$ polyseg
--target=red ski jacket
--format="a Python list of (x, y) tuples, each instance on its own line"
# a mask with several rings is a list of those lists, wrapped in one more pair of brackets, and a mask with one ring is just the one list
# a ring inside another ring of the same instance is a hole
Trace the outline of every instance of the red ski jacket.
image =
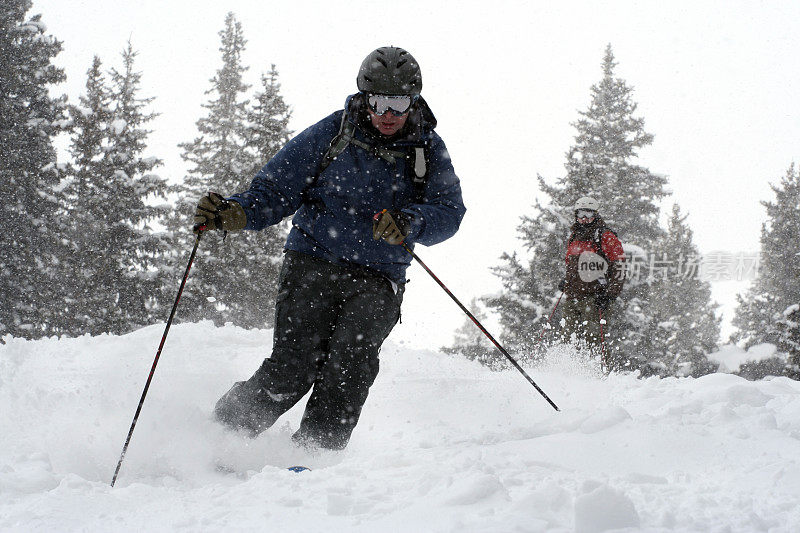
[(607, 228), (599, 216), (590, 224), (582, 225), (577, 223), (572, 226), (572, 233), (567, 243), (566, 262), (566, 286), (564, 291), (567, 296), (579, 298), (604, 292), (612, 299), (616, 298), (622, 290), (625, 274), (624, 263), (625, 257), (622, 245), (614, 232)]

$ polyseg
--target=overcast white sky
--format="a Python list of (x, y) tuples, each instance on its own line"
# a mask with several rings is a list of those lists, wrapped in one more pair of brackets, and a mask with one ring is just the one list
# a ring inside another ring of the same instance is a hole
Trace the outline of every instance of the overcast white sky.
[[(275, 62), (285, 98), (294, 111), (291, 127), (297, 132), (342, 106), (345, 96), (353, 92), (359, 63), (374, 48), (389, 44), (406, 48), (419, 60), (423, 75), (423, 92), (439, 121), (438, 131), (447, 144), (462, 183), (468, 212), (458, 236), (433, 248), (420, 247), (417, 252), (466, 304), (473, 297), (498, 290), (499, 284), (489, 271), (501, 253), (518, 247), (515, 231), (520, 215), (529, 212), (537, 193), (536, 174), (552, 180), (563, 174), (564, 154), (574, 139), (573, 123), (590, 102), (590, 86), (600, 80), (604, 47), (611, 43), (618, 63), (617, 74), (635, 88), (633, 97), (655, 143), (641, 153), (640, 163), (668, 177), (673, 198), (688, 214), (700, 251), (756, 251), (764, 211), (758, 201), (772, 199), (768, 182), (777, 183), (794, 160), (800, 162), (800, 31), (800, 1), (549, 2), (313, 1), (288, 2), (187, 0), (120, 2), (104, 0), (34, 0), (32, 13), (41, 13), (49, 32), (65, 43), (57, 63), (67, 69), (68, 81), (62, 88), (74, 102), (84, 89), (85, 73), (96, 53), (107, 67), (119, 65), (119, 55), (129, 38), (139, 54), (136, 67), (143, 73), (142, 96), (154, 96), (153, 110), (162, 114), (153, 124), (149, 154), (165, 159), (161, 176), (179, 181), (184, 169), (176, 144), (192, 140), (210, 79), (220, 65), (218, 33), (229, 10), (237, 15), (248, 43), (244, 59), (251, 84)], [(392, 335), (414, 344), (438, 346), (450, 341), (452, 329), (462, 323), (463, 315), (421, 269), (413, 268), (402, 325)], [(725, 303), (730, 285), (721, 285), (715, 294)], [(242, 176), (243, 189), (252, 177)]]

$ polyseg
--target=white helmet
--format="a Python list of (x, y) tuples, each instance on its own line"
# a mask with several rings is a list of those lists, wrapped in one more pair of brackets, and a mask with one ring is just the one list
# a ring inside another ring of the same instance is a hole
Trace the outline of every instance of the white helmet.
[(589, 196), (585, 196), (578, 199), (575, 204), (573, 210), (576, 211), (582, 209), (590, 210), (598, 212), (600, 207), (599, 202), (595, 199)]

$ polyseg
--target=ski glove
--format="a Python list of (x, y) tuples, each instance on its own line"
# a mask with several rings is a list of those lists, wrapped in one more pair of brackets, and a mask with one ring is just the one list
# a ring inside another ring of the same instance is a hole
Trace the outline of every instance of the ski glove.
[(603, 312), (607, 310), (611, 303), (613, 299), (604, 291), (596, 295), (595, 300), (595, 304), (598, 309)]
[(566, 287), (566, 279), (561, 279), (558, 284), (558, 289), (560, 292), (564, 292)]
[(383, 239), (388, 243), (394, 245), (401, 245), (408, 234), (411, 224), (411, 217), (405, 213), (398, 211), (389, 211), (385, 209), (373, 216), (373, 240)]
[(193, 231), (197, 233), (202, 230), (212, 230), (237, 231), (244, 229), (247, 222), (246, 215), (241, 205), (237, 202), (227, 200), (219, 194), (215, 192), (208, 192), (199, 200), (194, 217)]

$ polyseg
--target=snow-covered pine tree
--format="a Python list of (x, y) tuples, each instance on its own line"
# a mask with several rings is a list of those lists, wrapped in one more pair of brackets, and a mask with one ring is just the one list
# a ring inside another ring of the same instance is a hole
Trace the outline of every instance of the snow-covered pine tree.
[[(69, 150), (74, 162), (68, 166), (69, 170), (68, 185), (64, 188), (69, 194), (70, 207), (77, 208), (81, 201), (85, 201), (96, 193), (93, 188), (95, 179), (92, 178), (99, 172), (98, 163), (103, 159), (106, 134), (111, 118), (110, 94), (102, 70), (102, 62), (98, 56), (94, 56), (91, 67), (87, 70), (86, 94), (80, 96), (78, 105), (72, 104), (68, 106), (71, 123), (71, 141)], [(72, 217), (78, 218), (85, 212), (75, 208), (71, 213)]]
[[(220, 32), (221, 42), (222, 66), (211, 80), (211, 87), (206, 93), (214, 97), (202, 106), (208, 110), (208, 115), (196, 121), (200, 136), (191, 142), (182, 144), (184, 160), (192, 165), (183, 183), (173, 189), (179, 196), (177, 208), (166, 224), (173, 234), (177, 254), (173, 259), (173, 268), (176, 272), (181, 269), (193, 241), (190, 226), (197, 200), (209, 190), (226, 195), (247, 189), (256, 169), (261, 167), (288, 135), (288, 131), (282, 131), (286, 110), (281, 98), (277, 94), (277, 81), (272, 85), (267, 81), (264, 93), (257, 96), (257, 104), (253, 109), (245, 95), (249, 88), (242, 78), (248, 69), (242, 65), (241, 56), (246, 44), (240, 24), (232, 13), (227, 14), (224, 29)], [(282, 238), (280, 229), (254, 235), (238, 234), (229, 236), (224, 242), (217, 232), (206, 235), (204, 245), (200, 247), (192, 281), (186, 288), (182, 301), (182, 319), (187, 320), (211, 319), (218, 324), (231, 322), (244, 327), (266, 327), (272, 324)]]
[[(569, 232), (571, 212), (563, 214), (549, 206), (542, 206), (536, 199), (533, 217), (523, 216), (517, 229), (530, 258), (527, 262), (516, 254), (504, 253), (501, 257), (502, 265), (493, 268), (494, 273), (502, 280), (503, 289), (500, 293), (482, 298), (487, 307), (497, 312), (502, 330), (501, 341), (507, 350), (517, 355), (520, 360), (531, 361), (543, 353), (539, 344), (542, 329), (548, 327), (547, 320), (560, 297), (556, 288), (564, 273), (564, 260), (559, 251), (565, 249), (565, 239)], [(545, 341), (551, 340), (552, 335), (546, 335)]]
[[(282, 223), (254, 233), (249, 231), (237, 234), (232, 241), (237, 253), (236, 268), (241, 279), (249, 279), (249, 284), (236, 284), (234, 297), (237, 307), (228, 310), (228, 319), (244, 327), (263, 327), (271, 323), (277, 290), (277, 282), (283, 255), (282, 251), (288, 234), (288, 224)], [(252, 157), (251, 169), (243, 175), (249, 179), (290, 140), (291, 132), (287, 127), (292, 113), (280, 93), (277, 69), (273, 63), (268, 74), (261, 75), (261, 89), (256, 93), (253, 105), (247, 110), (247, 122), (245, 137), (248, 156)]]
[[(574, 144), (567, 153), (566, 174), (550, 186), (539, 176), (540, 188), (548, 200), (542, 203), (536, 201), (532, 216), (523, 216), (518, 230), (529, 257), (527, 261), (508, 254), (503, 256), (504, 264), (494, 270), (503, 281), (504, 289), (499, 295), (485, 298), (486, 305), (499, 313), (504, 343), (522, 358), (531, 353), (558, 295), (556, 284), (564, 276), (566, 243), (574, 217), (572, 207), (579, 197), (589, 195), (600, 201), (602, 217), (627, 247), (649, 250), (664, 233), (658, 222), (659, 203), (666, 195), (666, 178), (636, 164), (639, 150), (652, 143), (653, 136), (645, 131), (643, 119), (635, 116), (637, 105), (631, 98), (632, 88), (622, 79), (614, 76), (614, 57), (610, 44), (605, 51), (602, 80), (591, 88), (591, 103), (574, 125), (578, 129)], [(615, 307), (615, 318), (608, 333), (612, 369), (638, 368), (643, 362), (638, 353), (646, 343), (648, 289), (646, 281), (629, 279)]]
[(151, 204), (165, 197), (166, 181), (151, 172), (161, 161), (153, 157), (143, 157), (149, 132), (144, 127), (156, 116), (144, 110), (154, 99), (138, 97), (142, 75), (134, 70), (135, 52), (129, 42), (122, 54), (123, 70), (111, 69), (111, 88), (107, 87), (100, 71), (100, 60), (96, 56), (88, 73), (86, 95), (81, 98), (81, 106), (70, 108), (75, 124), (70, 151), (75, 161), (72, 167), (72, 181), (67, 189), (71, 202), (72, 242), (76, 252), (68, 260), (75, 275), (72, 289), (76, 292), (72, 306), (80, 311), (74, 314), (74, 334), (111, 332), (121, 334), (164, 318), (162, 312), (157, 314), (160, 278), (155, 274), (156, 261), (166, 246), (149, 225), (165, 213), (165, 207)]
[[(737, 297), (738, 304), (733, 324), (738, 329), (732, 340), (743, 342), (746, 347), (765, 342), (776, 344), (779, 350), (789, 355), (790, 367), (800, 364), (800, 351), (797, 347), (798, 335), (796, 323), (798, 319), (797, 307), (800, 303), (800, 255), (797, 248), (800, 238), (800, 171), (792, 163), (778, 186), (771, 185), (776, 197), (772, 202), (762, 202), (767, 211), (767, 220), (762, 226), (761, 237), (760, 264), (758, 275), (745, 295)], [(791, 368), (786, 370), (792, 375)]]
[[(498, 370), (507, 367), (507, 360), (492, 344), (469, 317), (465, 317), (465, 323), (455, 331), (453, 345), (440, 348), (445, 353), (460, 354), (470, 360), (474, 360), (494, 370)], [(473, 297), (469, 309), (478, 321), (484, 324), (487, 317), (478, 300)]]
[(69, 152), (73, 161), (67, 166), (64, 190), (68, 203), (68, 212), (64, 232), (72, 248), (71, 253), (64, 257), (65, 275), (69, 278), (63, 322), (64, 332), (73, 335), (102, 332), (103, 314), (110, 311), (109, 306), (102, 304), (101, 287), (95, 286), (92, 280), (95, 273), (94, 251), (100, 248), (98, 239), (102, 232), (98, 220), (100, 206), (107, 194), (103, 192), (105, 188), (107, 132), (111, 121), (110, 93), (104, 77), (100, 58), (96, 56), (87, 72), (86, 93), (79, 97), (79, 105), (69, 105), (71, 124)]
[(798, 302), (790, 306), (783, 312), (783, 316), (778, 323), (778, 327), (780, 332), (779, 343), (780, 348), (789, 355), (787, 361), (784, 371), (785, 375), (795, 380), (800, 380), (800, 298)]
[(716, 317), (716, 305), (712, 303), (710, 283), (698, 278), (699, 272), (694, 267), (700, 263), (700, 254), (693, 242), (693, 233), (686, 222), (687, 215), (682, 215), (678, 205), (674, 203), (666, 234), (656, 244), (653, 250), (659, 268), (653, 274), (655, 279), (650, 283), (649, 330), (648, 334), (649, 348), (647, 355), (648, 367), (642, 369), (644, 374), (699, 376), (713, 372), (717, 367), (709, 362), (706, 355), (713, 352), (718, 346), (721, 319)]
[(256, 93), (253, 106), (248, 112), (248, 122), (246, 130), (246, 138), (247, 146), (253, 150), (254, 160), (254, 165), (250, 172), (254, 174), (288, 142), (292, 133), (288, 126), (291, 116), (291, 111), (281, 95), (276, 66), (272, 64), (268, 73), (261, 76), (261, 90)]
[(116, 288), (112, 288), (112, 296), (116, 293), (117, 302), (111, 331), (123, 333), (144, 325), (162, 321), (166, 315), (165, 309), (172, 301), (160, 305), (161, 286), (164, 281), (156, 272), (159, 259), (168, 245), (164, 233), (155, 229), (153, 224), (169, 211), (166, 203), (167, 181), (152, 171), (163, 164), (160, 159), (147, 155), (148, 124), (158, 115), (147, 110), (155, 98), (139, 96), (142, 75), (134, 69), (136, 53), (129, 41), (122, 55), (122, 70), (111, 69), (111, 93), (113, 108), (111, 127), (108, 133), (108, 157), (112, 173), (107, 178), (113, 188), (106, 209), (109, 213), (104, 244), (106, 252), (114, 258)]
[[(211, 87), (204, 93), (212, 98), (201, 106), (208, 112), (195, 123), (200, 134), (193, 141), (179, 144), (183, 151), (180, 157), (190, 165), (183, 182), (173, 187), (171, 191), (177, 195), (176, 207), (164, 221), (171, 234), (173, 248), (169, 267), (176, 279), (182, 272), (194, 239), (191, 229), (192, 217), (199, 198), (209, 190), (228, 195), (242, 188), (253, 163), (246, 150), (247, 101), (245, 95), (249, 87), (242, 79), (247, 68), (242, 65), (241, 56), (246, 44), (240, 23), (230, 11), (226, 17), (223, 30), (219, 32), (221, 43), (222, 66), (210, 80)], [(230, 320), (230, 311), (237, 313), (234, 290), (240, 285), (249, 285), (249, 276), (237, 279), (233, 265), (237, 255), (232, 245), (233, 238), (224, 239), (216, 232), (209, 232), (199, 248), (191, 279), (182, 297), (181, 313), (176, 319), (192, 321), (211, 319), (220, 325)], [(175, 291), (167, 288), (167, 296)]]
[(62, 234), (64, 200), (60, 185), (60, 176), (53, 139), (67, 124), (65, 119), (66, 97), (51, 97), (49, 88), (64, 81), (65, 73), (51, 62), (61, 50), (61, 43), (48, 33), (40, 15), (25, 19), (32, 4), (30, 0), (5, 0), (0, 9), (0, 194), (4, 206), (0, 213), (0, 298), (0, 339), (6, 334), (26, 338), (36, 338), (61, 332), (60, 316), (64, 306), (65, 286), (60, 258), (67, 254), (67, 244)]

